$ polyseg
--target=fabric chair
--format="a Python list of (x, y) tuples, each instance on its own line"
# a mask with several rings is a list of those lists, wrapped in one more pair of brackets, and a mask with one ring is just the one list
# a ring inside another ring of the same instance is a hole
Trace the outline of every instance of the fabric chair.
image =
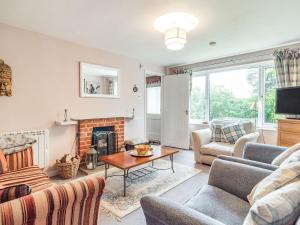
[(198, 130), (192, 132), (193, 148), (195, 156), (195, 162), (211, 165), (212, 161), (220, 155), (234, 156), (238, 157), (242, 157), (244, 147), (247, 142), (256, 142), (259, 136), (259, 132), (255, 132), (255, 128), (253, 122), (246, 120), (239, 120), (241, 121), (233, 120), (214, 120), (210, 123), (215, 124), (227, 125), (233, 123), (239, 123), (246, 133), (243, 137), (239, 138), (235, 144), (231, 144), (222, 142), (212, 142), (212, 132), (210, 128)]
[[(215, 159), (213, 163), (210, 172), (208, 184), (201, 188), (199, 192), (186, 203), (183, 205), (170, 200), (158, 197), (150, 196), (143, 197), (141, 200), (141, 204), (146, 218), (147, 225), (242, 225), (250, 209), (250, 205), (247, 200), (247, 196), (255, 185), (264, 178), (269, 175), (273, 171), (244, 164), (219, 159)], [(296, 214), (297, 221), (295, 224), (300, 224), (299, 214)]]
[(227, 156), (219, 156), (221, 159), (245, 164), (262, 168), (271, 170), (275, 170), (279, 167), (271, 164), (274, 159), (280, 154), (288, 148), (286, 147), (278, 146), (265, 144), (253, 143), (246, 143), (244, 149), (243, 153), (242, 158), (233, 157)]

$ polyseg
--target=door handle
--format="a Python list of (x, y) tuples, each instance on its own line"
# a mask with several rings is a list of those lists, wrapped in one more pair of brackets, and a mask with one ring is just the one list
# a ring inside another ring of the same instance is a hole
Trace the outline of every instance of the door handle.
[(189, 110), (185, 110), (185, 114), (188, 115), (189, 114)]

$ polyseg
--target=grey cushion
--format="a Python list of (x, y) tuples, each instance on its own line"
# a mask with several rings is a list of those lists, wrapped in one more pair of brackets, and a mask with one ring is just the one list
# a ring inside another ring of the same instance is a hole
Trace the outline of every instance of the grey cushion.
[(235, 225), (239, 225), (243, 224), (243, 222), (250, 208), (250, 204), (247, 202), (235, 196), (216, 187), (208, 185), (205, 185), (199, 192), (199, 193), (186, 203), (186, 207), (187, 206), (193, 209), (221, 222), (225, 224)]
[(215, 156), (224, 155), (232, 156), (233, 155), (233, 151), (234, 145), (228, 143), (218, 142), (211, 142), (211, 143), (204, 145), (201, 147), (200, 151), (202, 154)]

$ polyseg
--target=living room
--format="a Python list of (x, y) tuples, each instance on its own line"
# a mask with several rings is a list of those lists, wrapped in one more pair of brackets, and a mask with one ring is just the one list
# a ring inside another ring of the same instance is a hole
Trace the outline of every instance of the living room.
[(48, 0), (36, 1), (0, 0), (0, 102), (1, 106), (0, 129), (0, 224), (102, 224), (146, 225), (263, 224), (299, 224), (300, 206), (299, 191), (300, 161), (300, 32), (298, 28), (300, 2), (296, 0), (225, 1), (170, 0), (88, 1)]

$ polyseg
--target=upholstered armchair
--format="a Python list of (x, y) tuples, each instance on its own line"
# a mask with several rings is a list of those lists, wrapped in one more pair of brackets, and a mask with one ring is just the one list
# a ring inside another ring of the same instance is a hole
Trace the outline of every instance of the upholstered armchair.
[(233, 144), (228, 143), (224, 142), (212, 142), (212, 132), (211, 128), (209, 128), (193, 131), (192, 134), (193, 148), (196, 162), (211, 165), (214, 159), (221, 155), (233, 156), (238, 157), (242, 157), (244, 147), (247, 142), (257, 142), (258, 136), (259, 138), (259, 133), (255, 131), (254, 123), (248, 120), (242, 120), (238, 121), (234, 120), (214, 120), (210, 123), (214, 124), (227, 125), (233, 123), (239, 123), (246, 133), (243, 137), (241, 137)]

